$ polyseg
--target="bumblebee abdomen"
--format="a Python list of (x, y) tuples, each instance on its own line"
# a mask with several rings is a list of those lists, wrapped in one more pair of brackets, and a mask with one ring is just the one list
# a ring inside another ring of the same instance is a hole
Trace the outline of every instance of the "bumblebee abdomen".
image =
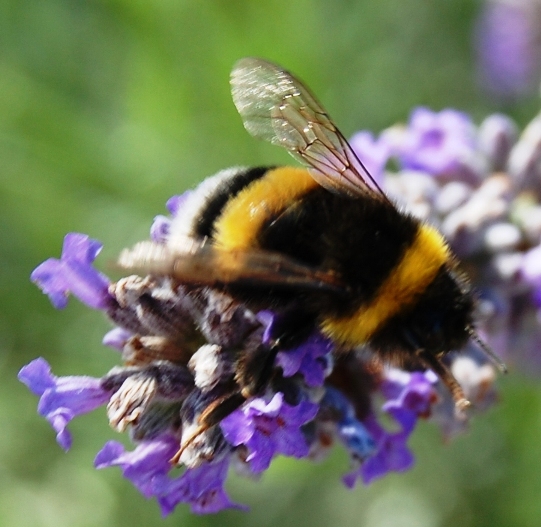
[(410, 311), (419, 302), (450, 260), (450, 251), (442, 236), (431, 226), (419, 223), (418, 228), (412, 241), (405, 249), (401, 257), (389, 271), (387, 275), (379, 284), (372, 297), (358, 304), (356, 310), (345, 316), (328, 316), (322, 322), (322, 330), (335, 341), (352, 346), (363, 344), (369, 341), (400, 313)]
[(305, 169), (289, 167), (281, 167), (265, 171), (264, 176), (246, 186), (234, 198), (229, 200), (222, 213), (216, 220), (213, 227), (214, 235), (214, 244), (219, 248), (225, 250), (236, 250), (261, 246), (261, 235), (269, 223), (274, 221), (286, 212), (300, 203), (308, 193), (319, 186)]

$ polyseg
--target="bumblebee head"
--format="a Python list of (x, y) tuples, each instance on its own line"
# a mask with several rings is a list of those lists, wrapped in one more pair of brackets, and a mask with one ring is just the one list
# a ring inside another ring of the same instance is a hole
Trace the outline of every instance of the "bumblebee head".
[(403, 345), (411, 352), (425, 356), (440, 357), (453, 350), (459, 350), (472, 340), (504, 374), (507, 370), (505, 364), (500, 359), (480, 337), (475, 330), (473, 316), (475, 304), (474, 296), (468, 282), (460, 276), (456, 276), (453, 272), (448, 272), (439, 282), (438, 286), (427, 292), (422, 299), (409, 314), (403, 326)]
[(403, 327), (404, 345), (412, 351), (423, 350), (431, 354), (438, 355), (463, 348), (470, 338), (473, 321), (473, 314), (474, 302), (471, 294), (460, 293), (452, 296), (428, 298), (423, 302), (415, 307), (408, 315)]

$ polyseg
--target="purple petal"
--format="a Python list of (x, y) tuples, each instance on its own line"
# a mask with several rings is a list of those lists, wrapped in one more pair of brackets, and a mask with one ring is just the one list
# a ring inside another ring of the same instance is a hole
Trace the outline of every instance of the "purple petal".
[(126, 451), (120, 443), (113, 441), (107, 442), (95, 458), (94, 466), (99, 469), (118, 465), (122, 470), (124, 477), (130, 480), (139, 491), (147, 498), (155, 495), (154, 486), (154, 479), (167, 474), (172, 468), (170, 460), (177, 451), (179, 446), (178, 441), (168, 435), (154, 440), (141, 443), (132, 451)]
[(281, 409), (284, 398), (281, 392), (275, 394), (269, 402), (262, 398), (255, 398), (245, 405), (246, 408), (249, 415), (257, 418), (261, 416), (270, 417), (276, 417)]
[(298, 373), (302, 373), (307, 385), (311, 387), (320, 386), (323, 384), (328, 369), (330, 357), (333, 347), (332, 342), (319, 334), (311, 335), (303, 344), (294, 349), (280, 352), (277, 357), (277, 363), (283, 370), (284, 377), (290, 377)]
[(166, 207), (173, 217), (177, 215), (179, 210), (188, 197), (193, 191), (187, 191), (182, 194), (173, 196), (166, 202)]
[(286, 456), (294, 457), (299, 459), (307, 456), (309, 452), (309, 448), (305, 436), (299, 428), (288, 427), (287, 433), (277, 433), (274, 437), (276, 451)]
[[(302, 373), (308, 386), (314, 387), (322, 385), (328, 369), (331, 351), (333, 347), (332, 342), (318, 333), (314, 333), (299, 346), (295, 348), (280, 352), (277, 356), (277, 363), (282, 369), (285, 377), (291, 377), (298, 373)], [(277, 315), (270, 311), (262, 311), (257, 314), (258, 319), (265, 327), (261, 342), (267, 344), (279, 337), (282, 331), (281, 327), (284, 323), (284, 317)]]
[(92, 308), (102, 310), (106, 309), (110, 305), (111, 297), (108, 290), (110, 282), (107, 277), (87, 264), (76, 261), (70, 261), (63, 269), (63, 275), (70, 292), (82, 302)]
[(397, 434), (386, 434), (378, 446), (378, 452), (373, 456), (367, 459), (361, 466), (361, 474), (364, 482), (368, 484), (375, 479), (384, 475), (391, 471), (399, 472), (407, 470), (414, 464), (414, 458), (406, 443), (407, 439), (406, 435), (399, 433)]
[(103, 344), (119, 351), (123, 351), (123, 349), (126, 343), (133, 335), (133, 333), (123, 328), (117, 327), (108, 332), (103, 338), (102, 341)]
[(213, 489), (205, 493), (195, 500), (191, 501), (191, 511), (196, 514), (203, 514), (216, 513), (222, 510), (233, 508), (244, 511), (249, 511), (248, 507), (231, 501), (222, 487), (217, 489)]
[(373, 178), (380, 184), (382, 183), (384, 169), (391, 153), (391, 145), (385, 141), (385, 136), (383, 135), (376, 140), (371, 132), (365, 131), (359, 131), (350, 139), (350, 144), (358, 157)]
[(248, 447), (249, 453), (246, 459), (250, 464), (250, 467), (253, 473), (258, 474), (268, 469), (273, 458), (276, 453), (276, 446), (274, 441), (266, 434), (256, 431), (246, 446)]
[(150, 231), (150, 236), (153, 241), (159, 243), (164, 243), (166, 240), (169, 232), (171, 221), (170, 219), (162, 215), (159, 215), (154, 218)]
[(46, 417), (51, 426), (57, 433), (56, 439), (61, 448), (66, 451), (70, 449), (72, 444), (72, 437), (67, 428), (68, 423), (74, 418), (74, 413), (64, 408), (59, 408), (46, 415)]
[(56, 385), (46, 390), (41, 397), (38, 407), (40, 415), (46, 416), (60, 408), (65, 408), (70, 410), (75, 416), (87, 413), (106, 403), (109, 399), (111, 393), (102, 387), (101, 379), (84, 376), (68, 376), (64, 377), (56, 377)]
[(299, 426), (308, 422), (314, 419), (318, 411), (318, 405), (315, 404), (308, 401), (301, 401), (297, 406), (291, 406), (281, 401), (280, 413), (280, 417), (287, 422), (288, 425)]
[(419, 417), (429, 417), (432, 406), (437, 400), (437, 395), (434, 386), (437, 378), (433, 372), (429, 371), (423, 373), (419, 372), (408, 373), (394, 369), (387, 372), (386, 377), (381, 386), (381, 390), (387, 400), (382, 407), (383, 410), (391, 414), (402, 426), (404, 432), (411, 433)]
[(471, 154), (475, 145), (475, 129), (470, 119), (467, 115), (457, 111), (448, 109), (437, 113), (425, 108), (421, 107), (414, 110), (411, 115), (406, 140), (402, 146), (401, 161), (404, 168), (425, 171), (435, 175), (448, 175), (453, 172), (458, 177), (466, 159)]
[(18, 376), (18, 380), (22, 382), (35, 394), (41, 396), (48, 389), (54, 387), (56, 379), (51, 373), (50, 366), (46, 360), (40, 357), (32, 361), (20, 369)]
[(273, 312), (268, 310), (264, 310), (257, 313), (257, 318), (259, 321), (265, 328), (262, 338), (263, 344), (268, 344), (278, 336), (275, 327), (279, 320), (279, 317)]
[(98, 469), (105, 468), (116, 465), (115, 461), (123, 454), (125, 450), (124, 445), (118, 442), (114, 441), (108, 441), (97, 454), (94, 461), (94, 467)]
[(223, 489), (224, 482), (227, 476), (230, 459), (226, 458), (220, 462), (206, 463), (196, 468), (186, 470), (180, 477), (173, 479), (162, 477), (155, 478), (153, 485), (153, 493), (157, 498), (164, 516), (170, 514), (178, 503), (186, 503), (190, 504), (192, 512), (199, 514), (214, 513), (227, 508), (245, 508), (232, 502)]
[(57, 433), (57, 441), (62, 448), (68, 450), (71, 444), (71, 438), (66, 428), (68, 424), (74, 417), (90, 411), (106, 403), (110, 397), (110, 392), (104, 389), (101, 384), (101, 380), (89, 377), (80, 377), (76, 376), (58, 377), (51, 375), (49, 364), (43, 359), (36, 359), (20, 370), (19, 375), (19, 380), (28, 386), (33, 393), (41, 396), (38, 406), (38, 412), (49, 421), (53, 428)]
[(409, 435), (402, 431), (395, 433), (390, 433), (380, 426), (375, 417), (371, 414), (365, 421), (367, 429), (376, 442), (376, 449), (373, 455), (364, 460), (360, 468), (353, 471), (346, 475), (343, 479), (344, 483), (349, 487), (353, 487), (357, 479), (361, 477), (366, 485), (376, 479), (392, 471), (399, 472), (407, 470), (414, 464), (414, 458), (407, 445)]
[(69, 288), (63, 275), (64, 265), (60, 260), (50, 258), (38, 266), (31, 274), (31, 279), (49, 298), (54, 307), (58, 309), (62, 309), (66, 307), (69, 293)]
[(235, 411), (221, 421), (220, 426), (227, 441), (234, 446), (247, 443), (251, 438), (255, 430), (252, 419), (247, 415), (241, 411)]
[(95, 309), (105, 309), (111, 304), (111, 297), (108, 292), (109, 282), (107, 277), (92, 267), (92, 263), (102, 248), (101, 244), (85, 235), (75, 233), (71, 233), (65, 236), (61, 260), (50, 258), (37, 267), (31, 275), (31, 280), (35, 282), (50, 299), (54, 306), (59, 309), (64, 308), (67, 303), (67, 297), (71, 293), (78, 297), (82, 302)]
[(61, 259), (64, 261), (75, 261), (84, 264), (91, 264), (96, 258), (101, 250), (103, 245), (99, 241), (91, 239), (86, 235), (79, 233), (69, 233), (65, 236), (64, 240)]
[(257, 473), (267, 469), (275, 453), (297, 457), (305, 457), (308, 453), (308, 447), (307, 442), (301, 430), (302, 426), (315, 418), (318, 411), (318, 405), (307, 401), (302, 401), (296, 406), (291, 406), (284, 402), (283, 393), (277, 392), (269, 402), (261, 398), (255, 398), (249, 401), (222, 421), (222, 430), (226, 439), (235, 446), (243, 444), (248, 448), (248, 454), (247, 459), (253, 472)]

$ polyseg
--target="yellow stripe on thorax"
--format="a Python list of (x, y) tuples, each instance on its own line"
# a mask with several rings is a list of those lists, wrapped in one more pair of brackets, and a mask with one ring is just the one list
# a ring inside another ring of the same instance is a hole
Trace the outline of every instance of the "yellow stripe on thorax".
[(450, 254), (449, 248), (440, 233), (435, 229), (427, 225), (421, 225), (412, 244), (406, 251), (400, 261), (380, 287), (372, 300), (364, 304), (351, 316), (335, 319), (328, 319), (323, 322), (322, 329), (330, 337), (337, 342), (353, 346), (366, 343), (386, 321), (405, 307), (413, 303), (434, 279), (442, 265), (449, 260)]
[(295, 202), (310, 190), (318, 186), (307, 170), (293, 167), (282, 167), (270, 171), (263, 177), (253, 182), (235, 197), (229, 201), (220, 217), (215, 224), (215, 242), (217, 247), (224, 250), (230, 250), (241, 249), (254, 246), (257, 236), (265, 222)]

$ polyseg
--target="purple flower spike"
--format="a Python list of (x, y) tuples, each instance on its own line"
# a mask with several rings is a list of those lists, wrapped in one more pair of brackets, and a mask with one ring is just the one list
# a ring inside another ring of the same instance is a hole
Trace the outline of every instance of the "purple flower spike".
[(330, 354), (333, 348), (333, 343), (319, 334), (314, 334), (301, 345), (294, 349), (278, 353), (277, 358), (277, 364), (282, 367), (284, 376), (291, 377), (297, 373), (302, 373), (307, 385), (311, 387), (320, 386), (323, 384), (329, 366)]
[(401, 161), (404, 168), (424, 171), (437, 175), (448, 175), (461, 170), (463, 162), (472, 154), (475, 144), (475, 129), (468, 115), (449, 109), (437, 113), (421, 106), (411, 113), (407, 136), (402, 146)]
[(223, 488), (229, 466), (229, 458), (221, 461), (212, 463), (206, 463), (198, 467), (186, 470), (179, 478), (171, 479), (164, 477), (156, 478), (153, 485), (153, 491), (159, 502), (163, 516), (170, 514), (178, 503), (188, 503), (191, 507), (192, 512), (199, 514), (215, 513), (228, 508), (235, 508), (244, 510), (248, 508), (231, 501)]
[(97, 309), (106, 309), (112, 300), (108, 292), (109, 281), (107, 277), (95, 269), (91, 265), (101, 250), (102, 244), (85, 235), (76, 233), (70, 233), (65, 236), (62, 252), (61, 259), (50, 258), (37, 267), (31, 274), (31, 278), (50, 299), (53, 305), (58, 309), (63, 309), (67, 304), (68, 296), (70, 292), (88, 306)]
[(255, 398), (246, 403), (242, 408), (232, 413), (221, 422), (221, 427), (227, 441), (236, 446), (243, 444), (248, 448), (249, 454), (247, 459), (253, 472), (258, 473), (266, 470), (275, 454), (281, 454), (298, 458), (306, 457), (310, 449), (301, 430), (301, 426), (314, 419), (318, 410), (318, 405), (307, 401), (302, 401), (296, 406), (291, 406), (284, 402), (283, 393), (277, 392), (268, 404), (263, 398)]
[(147, 441), (140, 444), (131, 452), (125, 450), (123, 445), (115, 441), (108, 441), (95, 458), (94, 466), (99, 469), (114, 466), (121, 467), (123, 476), (132, 482), (135, 487), (147, 498), (155, 496), (153, 484), (155, 479), (168, 474), (172, 467), (170, 461), (178, 449), (178, 441), (169, 436), (164, 436), (152, 441)]
[(76, 416), (89, 412), (106, 403), (110, 397), (110, 392), (103, 389), (101, 385), (101, 380), (84, 376), (75, 376), (57, 377), (51, 374), (49, 365), (43, 358), (38, 358), (22, 368), (18, 376), (19, 380), (28, 386), (31, 391), (40, 397), (38, 408), (39, 414), (46, 418), (57, 433), (57, 441), (64, 450), (70, 449), (72, 439), (67, 427), (68, 423)]

